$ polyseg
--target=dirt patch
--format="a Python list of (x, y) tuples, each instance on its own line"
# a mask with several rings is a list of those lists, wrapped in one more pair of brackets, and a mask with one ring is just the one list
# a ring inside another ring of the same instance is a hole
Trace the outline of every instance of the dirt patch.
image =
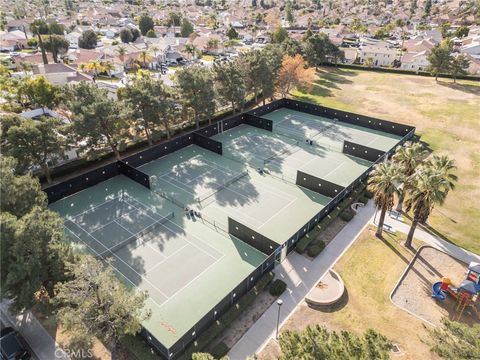
[(340, 231), (346, 226), (347, 222), (344, 221), (338, 217), (332, 222), (332, 223), (328, 225), (328, 227), (319, 234), (315, 240), (316, 241), (322, 241), (327, 245), (331, 242)]
[[(431, 297), (433, 283), (437, 282), (443, 277), (450, 278), (454, 285), (459, 285), (465, 278), (467, 265), (440, 251), (429, 247), (424, 247), (420, 251), (417, 257), (393, 294), (392, 299), (399, 306), (436, 325), (440, 325), (442, 317), (447, 317), (454, 321), (458, 319), (457, 304), (456, 300), (449, 296), (443, 301), (436, 300)], [(477, 306), (466, 308), (463, 315), (459, 320), (471, 324), (480, 322), (479, 313), (480, 307), (477, 303)]]
[(276, 297), (272, 296), (268, 291), (262, 291), (256, 298), (252, 304), (236, 319), (231, 324), (217, 339), (213, 345), (223, 341), (229, 348), (232, 348), (236, 343), (250, 328), (275, 301)]

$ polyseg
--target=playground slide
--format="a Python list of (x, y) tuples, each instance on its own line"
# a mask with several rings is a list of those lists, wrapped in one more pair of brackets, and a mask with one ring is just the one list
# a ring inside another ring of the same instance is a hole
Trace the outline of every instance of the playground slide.
[(445, 294), (441, 289), (442, 282), (440, 280), (439, 282), (435, 282), (432, 286), (432, 297), (439, 300), (443, 300), (442, 301), (446, 299), (446, 295)]

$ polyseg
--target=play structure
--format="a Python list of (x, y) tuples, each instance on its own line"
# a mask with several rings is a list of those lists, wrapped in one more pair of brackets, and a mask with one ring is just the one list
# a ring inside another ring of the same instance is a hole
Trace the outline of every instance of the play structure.
[(461, 317), (466, 307), (473, 304), (478, 301), (480, 301), (480, 263), (471, 262), (467, 270), (466, 277), (457, 288), (454, 286), (449, 278), (444, 277), (441, 281), (435, 282), (432, 286), (432, 297), (443, 302), (449, 294), (457, 303), (456, 314), (457, 312), (457, 320)]

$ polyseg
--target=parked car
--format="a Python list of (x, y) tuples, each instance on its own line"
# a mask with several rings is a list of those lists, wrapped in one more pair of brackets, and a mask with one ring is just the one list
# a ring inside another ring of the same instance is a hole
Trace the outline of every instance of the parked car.
[(31, 359), (31, 355), (27, 347), (25, 340), (21, 336), (20, 334), (11, 327), (6, 327), (0, 331), (0, 355), (2, 360), (26, 360)]

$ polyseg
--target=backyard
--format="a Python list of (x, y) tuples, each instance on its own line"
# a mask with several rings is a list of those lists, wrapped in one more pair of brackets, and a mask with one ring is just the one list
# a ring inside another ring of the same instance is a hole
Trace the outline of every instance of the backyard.
[(437, 83), (434, 78), (418, 76), (383, 73), (369, 71), (337, 69), (329, 67), (319, 70), (313, 89), (309, 92), (296, 91), (294, 95), (297, 99), (321, 104), (330, 107), (386, 119), (416, 126), (422, 141), (438, 154), (444, 153), (455, 159), (459, 181), (455, 190), (448, 197), (444, 205), (435, 208), (428, 222), (439, 235), (452, 242), (476, 253), (480, 253), (480, 209), (480, 202), (472, 200), (480, 197), (480, 142), (480, 127), (478, 123), (478, 115), (480, 111), (480, 82), (459, 80), (455, 85), (451, 79), (440, 79)]

